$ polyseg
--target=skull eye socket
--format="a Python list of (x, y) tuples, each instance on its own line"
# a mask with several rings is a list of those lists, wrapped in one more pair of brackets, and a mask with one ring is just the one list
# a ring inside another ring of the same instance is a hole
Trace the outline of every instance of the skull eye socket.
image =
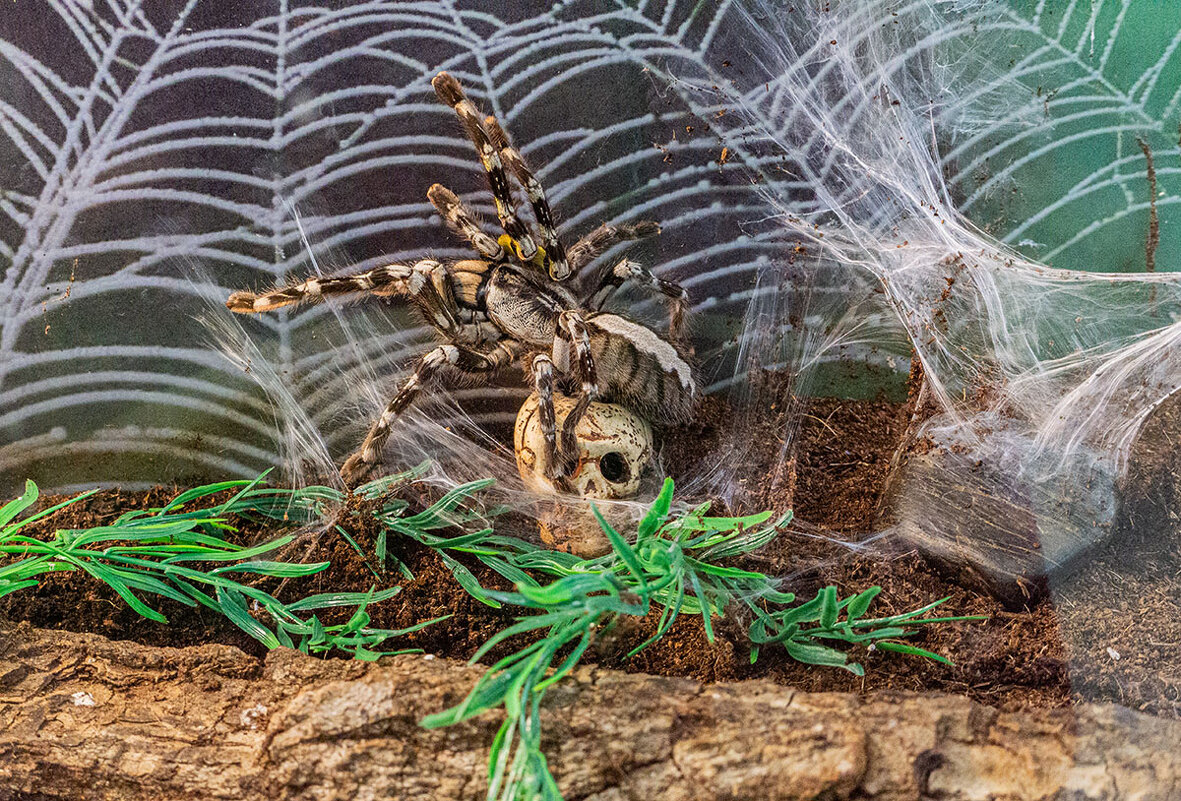
[(630, 479), (630, 470), (627, 461), (620, 452), (609, 452), (601, 457), (599, 461), (600, 472), (605, 479), (612, 483), (623, 483)]

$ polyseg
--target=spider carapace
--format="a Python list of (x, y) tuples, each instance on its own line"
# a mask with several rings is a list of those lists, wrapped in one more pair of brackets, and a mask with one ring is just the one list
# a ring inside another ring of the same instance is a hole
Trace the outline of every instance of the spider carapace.
[[(543, 189), (494, 117), (482, 117), (454, 77), (442, 72), (431, 81), (439, 99), (454, 110), (475, 147), (488, 178), (503, 235), (491, 237), (453, 192), (435, 183), (427, 195), (448, 227), (471, 245), (481, 258), (448, 263), (425, 259), (413, 264), (392, 264), (349, 276), (309, 278), (301, 283), (262, 293), (234, 292), (225, 305), (236, 313), (258, 313), (331, 295), (366, 294), (407, 298), (445, 342), (424, 355), (371, 428), (358, 451), (346, 460), (340, 472), (349, 485), (359, 482), (379, 463), (393, 423), (426, 385), (448, 370), (483, 381), (518, 360), (538, 394), (540, 418), (548, 453), (541, 455), (555, 483), (564, 487), (577, 457), (576, 426), (593, 400), (619, 403), (658, 425), (678, 425), (690, 419), (700, 393), (692, 369), (674, 342), (682, 342), (689, 299), (681, 287), (657, 277), (633, 260), (595, 266), (596, 258), (613, 245), (659, 233), (656, 222), (600, 225), (567, 250), (560, 239)], [(607, 300), (627, 281), (664, 295), (671, 305), (668, 337), (623, 316), (601, 311)], [(536, 226), (532, 229), (518, 217), (509, 174), (515, 178), (531, 205)], [(558, 433), (553, 402), (555, 388), (577, 400)]]

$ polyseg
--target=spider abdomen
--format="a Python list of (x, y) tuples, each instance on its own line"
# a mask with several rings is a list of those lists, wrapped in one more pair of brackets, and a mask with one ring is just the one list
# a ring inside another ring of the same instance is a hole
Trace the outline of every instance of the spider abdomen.
[(691, 420), (698, 398), (699, 392), (692, 368), (672, 344), (648, 328), (615, 314), (595, 314), (587, 318), (591, 350), (596, 367), (599, 396), (604, 401), (621, 403), (654, 423), (664, 425), (678, 425)]

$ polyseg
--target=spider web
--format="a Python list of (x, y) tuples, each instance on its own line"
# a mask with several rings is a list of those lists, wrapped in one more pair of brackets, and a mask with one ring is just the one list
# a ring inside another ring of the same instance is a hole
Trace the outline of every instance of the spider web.
[[(914, 4), (865, 3), (786, 16), (759, 4), (735, 31), (760, 66), (731, 83), (693, 82), (739, 107), (748, 143), (781, 152), (811, 192), (807, 202), (768, 183), (766, 194), (805, 252), (778, 307), (761, 298), (762, 332), (777, 325), (782, 337), (751, 336), (751, 364), (782, 360), (804, 376), (827, 354), (851, 352), (869, 362), (879, 353), (912, 353), (924, 371), (923, 406), (913, 437), (924, 446), (895, 476), (890, 499), (898, 535), (994, 574), (1020, 576), (1034, 558), (1052, 567), (1067, 563), (1115, 528), (1128, 456), (1144, 423), (1181, 385), (1177, 340), (1181, 335), (1181, 283), (1175, 273), (1144, 273), (1151, 254), (1161, 271), (1176, 271), (1176, 238), (1151, 239), (1153, 209), (1165, 230), (1178, 196), (1177, 173), (1164, 158), (1150, 174), (1146, 155), (1169, 153), (1181, 81), (1178, 25), (1155, 27), (1150, 48), (1140, 34), (1146, 22), (1128, 4), (1040, 5), (1027, 13), (998, 3)], [(1052, 258), (1058, 270), (1029, 260), (1014, 248)]]

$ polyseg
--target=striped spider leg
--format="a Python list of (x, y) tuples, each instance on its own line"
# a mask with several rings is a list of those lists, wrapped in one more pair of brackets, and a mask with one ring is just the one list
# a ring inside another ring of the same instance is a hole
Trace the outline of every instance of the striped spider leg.
[(505, 261), (510, 254), (499, 242), (484, 231), (477, 218), (452, 191), (437, 183), (428, 188), (428, 198), (439, 213), (447, 227), (467, 242), (484, 258), (493, 262)]
[(392, 264), (354, 275), (324, 278), (310, 278), (298, 284), (261, 293), (245, 291), (234, 292), (226, 302), (227, 309), (239, 313), (258, 313), (307, 302), (317, 302), (329, 296), (357, 294), (369, 294), (386, 297), (401, 296), (410, 299), (417, 307), (427, 322), (435, 327), (450, 343), (434, 349), (421, 359), (414, 373), (404, 384), (378, 420), (371, 428), (360, 451), (347, 461), (341, 476), (349, 483), (354, 483), (380, 461), (380, 451), (389, 435), (389, 425), (441, 368), (448, 365), (462, 372), (482, 377), (515, 358), (519, 349), (517, 343), (507, 340), (496, 343), (487, 354), (472, 348), (480, 338), (478, 325), (460, 323), (461, 313), (454, 294), (451, 276), (444, 265), (428, 258), (412, 265)]
[[(586, 322), (580, 312), (568, 310), (559, 314), (558, 329), (553, 348), (553, 359), (564, 373), (575, 376), (581, 382), (575, 405), (566, 416), (562, 426), (558, 458), (554, 466), (554, 478), (561, 480), (569, 476), (577, 455), (576, 429), (591, 404), (599, 394), (595, 360), (591, 350), (590, 337)], [(549, 415), (553, 415), (551, 398)], [(544, 400), (539, 395), (539, 408)], [(544, 411), (542, 420), (546, 420)]]
[(347, 485), (352, 486), (360, 483), (382, 460), (382, 452), (390, 435), (392, 423), (417, 397), (422, 390), (431, 384), (444, 367), (461, 373), (478, 382), (487, 380), (501, 368), (513, 362), (521, 352), (522, 344), (513, 340), (502, 339), (485, 353), (457, 343), (444, 344), (425, 354), (419, 361), (413, 373), (403, 382), (398, 391), (369, 430), (360, 448), (346, 460), (341, 469), (341, 475)]
[(461, 330), (456, 302), (446, 268), (436, 260), (424, 259), (412, 265), (390, 264), (354, 275), (326, 278), (314, 277), (293, 285), (261, 293), (238, 291), (231, 294), (225, 305), (233, 312), (246, 314), (272, 311), (286, 306), (319, 301), (329, 296), (357, 294), (369, 294), (386, 297), (405, 296), (415, 303), (430, 322), (450, 336), (458, 336)]
[(507, 134), (493, 116), (487, 116), (484, 122), (493, 142), (499, 150), (501, 161), (507, 165), (525, 192), (533, 210), (543, 250), (543, 261), (550, 278), (556, 281), (565, 281), (573, 272), (568, 263), (565, 250), (559, 238), (544, 189), (528, 167), (520, 153), (512, 146)]
[[(526, 226), (517, 216), (509, 182), (504, 170), (506, 165), (525, 192), (533, 209), (541, 242), (541, 259), (551, 279), (564, 282), (610, 247), (620, 242), (654, 235), (660, 232), (658, 223), (645, 221), (630, 225), (603, 224), (583, 237), (567, 252), (560, 239), (544, 189), (495, 117), (488, 114), (481, 121), (475, 106), (466, 97), (458, 81), (448, 73), (442, 72), (431, 81), (440, 99), (455, 110), (479, 154), (490, 184), (502, 226), (515, 242), (518, 258), (525, 263), (535, 262), (537, 255), (531, 238), (524, 240), (515, 232), (526, 230)], [(454, 210), (462, 209), (458, 199), (441, 187), (431, 191), (445, 193), (451, 197), (442, 203), (433, 201), (450, 226), (474, 244), (477, 235), (487, 238), (467, 213), (466, 220), (459, 219)], [(641, 281), (654, 284), (658, 280), (636, 274)], [(490, 254), (477, 244), (477, 249), (494, 260)], [(672, 292), (669, 297), (679, 297), (683, 292)]]
[(572, 272), (577, 273), (610, 248), (619, 243), (653, 236), (661, 232), (659, 224), (651, 221), (642, 221), (634, 224), (602, 224), (584, 236), (568, 250), (568, 259)]
[[(679, 285), (657, 277), (641, 264), (624, 258), (614, 265), (600, 268), (592, 280), (583, 302), (593, 310), (601, 310), (607, 302), (624, 283), (632, 281), (649, 290), (661, 293), (670, 301), (670, 316), (669, 335), (674, 341), (684, 342), (687, 334), (687, 318), (689, 307), (688, 293)], [(619, 243), (651, 236), (660, 233), (660, 227), (656, 222), (642, 221), (635, 224), (603, 224), (580, 239), (569, 251), (570, 268), (577, 273), (608, 249)]]
[(555, 386), (554, 367), (550, 354), (538, 353), (533, 356), (530, 368), (534, 390), (538, 398), (538, 411), (544, 443), (544, 450), (540, 457), (542, 471), (546, 478), (561, 484), (564, 491), (569, 491), (569, 487), (563, 484), (564, 480), (555, 475), (557, 447), (556, 434), (556, 415), (554, 403), (554, 392)]
[(538, 248), (527, 228), (517, 215), (510, 183), (499, 152), (484, 125), (481, 115), (472, 102), (466, 98), (458, 81), (447, 72), (440, 72), (431, 82), (439, 99), (455, 111), (469, 138), (475, 146), (489, 183), (496, 207), (500, 224), (508, 236), (518, 258), (524, 263), (531, 263), (538, 254)]
[(587, 305), (594, 310), (601, 310), (608, 300), (626, 283), (631, 281), (648, 290), (664, 295), (669, 300), (669, 337), (676, 342), (684, 342), (687, 334), (687, 319), (689, 307), (689, 299), (687, 291), (678, 284), (657, 277), (643, 265), (625, 258), (613, 266), (602, 270), (587, 300)]

